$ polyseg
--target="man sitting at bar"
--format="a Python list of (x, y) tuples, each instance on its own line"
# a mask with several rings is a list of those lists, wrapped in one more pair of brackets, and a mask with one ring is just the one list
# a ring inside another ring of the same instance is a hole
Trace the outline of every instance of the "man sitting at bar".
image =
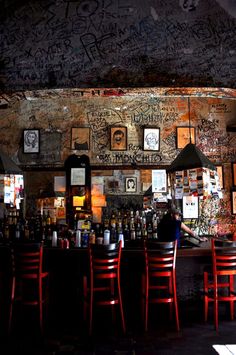
[(181, 213), (178, 209), (174, 208), (171, 208), (163, 217), (159, 223), (158, 226), (158, 240), (165, 242), (178, 240), (177, 246), (180, 247), (180, 243), (181, 231), (182, 230), (190, 235), (200, 241), (205, 241), (208, 239), (204, 237), (199, 237), (196, 233), (184, 224), (181, 220)]

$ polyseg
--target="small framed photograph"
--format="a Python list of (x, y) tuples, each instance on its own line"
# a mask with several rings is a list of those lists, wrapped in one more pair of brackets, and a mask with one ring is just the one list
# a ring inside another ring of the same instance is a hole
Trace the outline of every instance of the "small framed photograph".
[(137, 191), (137, 178), (135, 177), (126, 177), (125, 180), (125, 191), (129, 193), (132, 193)]
[(26, 153), (39, 153), (40, 151), (40, 130), (38, 129), (24, 129), (23, 132), (23, 152)]
[(199, 215), (199, 209), (198, 196), (194, 196), (192, 195), (190, 196), (183, 196), (183, 217), (185, 219), (197, 219)]
[(185, 147), (189, 142), (190, 144), (190, 136), (191, 138), (191, 143), (195, 144), (195, 127), (181, 126), (183, 127), (177, 127), (177, 149), (181, 149)]
[(143, 150), (146, 151), (159, 151), (160, 149), (160, 128), (149, 127), (145, 127), (143, 130)]
[(117, 151), (122, 151), (127, 150), (127, 127), (123, 126), (111, 126), (110, 129), (110, 150), (112, 151), (116, 150)]
[(236, 189), (235, 191), (231, 191), (231, 200), (232, 210), (232, 214), (234, 214), (235, 216), (236, 212)]
[(216, 165), (216, 169), (219, 180), (219, 184), (221, 189), (224, 189), (224, 179), (223, 166), (221, 165)]
[(71, 130), (71, 149), (74, 150), (89, 150), (90, 148), (90, 128), (88, 127), (73, 127)]
[(233, 162), (232, 165), (232, 174), (233, 186), (236, 186), (236, 162)]

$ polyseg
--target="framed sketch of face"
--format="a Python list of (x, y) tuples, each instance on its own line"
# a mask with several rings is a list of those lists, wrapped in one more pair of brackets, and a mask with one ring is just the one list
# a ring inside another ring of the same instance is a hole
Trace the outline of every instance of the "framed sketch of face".
[(146, 127), (143, 131), (143, 150), (146, 151), (159, 151), (160, 149), (160, 128)]
[(181, 149), (185, 147), (186, 145), (190, 143), (190, 136), (191, 138), (191, 143), (195, 144), (195, 129), (194, 127), (190, 127), (187, 126), (183, 127), (177, 127), (177, 149)]
[(116, 150), (123, 150), (121, 151), (127, 150), (127, 127), (119, 126), (111, 126), (110, 129), (110, 149), (111, 151)]
[(136, 192), (137, 190), (137, 178), (135, 177), (126, 177), (125, 180), (125, 191), (128, 192)]
[(40, 149), (40, 133), (39, 129), (24, 129), (23, 132), (23, 152), (26, 153), (39, 153)]

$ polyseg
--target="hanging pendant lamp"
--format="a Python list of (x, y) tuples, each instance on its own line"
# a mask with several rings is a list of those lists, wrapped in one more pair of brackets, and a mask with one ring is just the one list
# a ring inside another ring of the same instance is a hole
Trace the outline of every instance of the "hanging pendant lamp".
[(185, 146), (177, 157), (176, 157), (167, 170), (167, 172), (172, 172), (191, 169), (198, 168), (203, 168), (203, 167), (207, 168), (211, 170), (216, 170), (215, 166), (200, 150), (195, 144), (191, 143), (191, 134), (190, 113), (190, 100), (188, 97), (188, 102), (189, 124), (189, 131), (190, 143), (189, 143)]

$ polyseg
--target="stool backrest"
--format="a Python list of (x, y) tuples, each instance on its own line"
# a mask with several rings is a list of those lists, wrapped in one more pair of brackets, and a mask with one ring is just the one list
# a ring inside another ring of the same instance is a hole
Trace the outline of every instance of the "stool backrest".
[(14, 276), (19, 277), (24, 277), (28, 278), (34, 276), (34, 277), (39, 276), (42, 271), (43, 255), (43, 247), (41, 243), (16, 243), (11, 246), (12, 271)]
[(222, 244), (217, 241), (214, 239), (212, 239), (212, 255), (213, 269), (213, 273), (219, 274), (224, 275), (222, 274), (228, 275), (232, 274), (236, 274), (236, 242), (230, 241), (226, 241), (222, 242)]
[(150, 275), (150, 272), (171, 272), (171, 271), (175, 270), (176, 260), (177, 241), (167, 242), (150, 242), (148, 241), (144, 243), (145, 260), (146, 270)]
[(90, 244), (89, 248), (90, 270), (93, 276), (100, 278), (112, 278), (116, 277), (120, 270), (121, 248), (122, 247), (121, 242), (117, 243), (113, 243), (108, 245), (104, 245)]

